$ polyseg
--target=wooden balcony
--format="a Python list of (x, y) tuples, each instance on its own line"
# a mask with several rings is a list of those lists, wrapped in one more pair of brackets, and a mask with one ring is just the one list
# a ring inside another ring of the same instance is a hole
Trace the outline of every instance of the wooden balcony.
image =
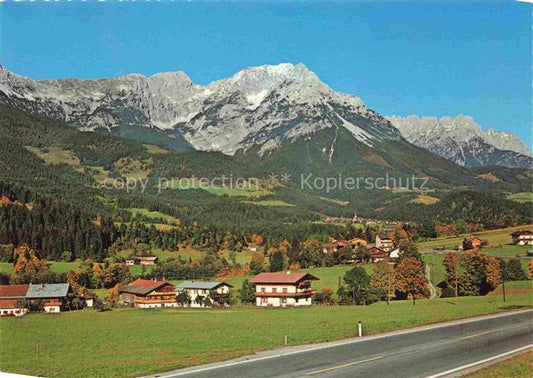
[(136, 298), (135, 301), (136, 304), (160, 304), (171, 303), (175, 303), (176, 301), (175, 297), (171, 297), (173, 298), (163, 299), (156, 299), (146, 298), (148, 299), (140, 298)]
[(315, 290), (305, 290), (307, 291), (299, 292), (289, 292), (285, 293), (281, 292), (271, 293), (273, 292), (256, 292), (256, 297), (283, 297), (290, 298), (305, 297), (313, 295), (317, 293), (317, 291)]

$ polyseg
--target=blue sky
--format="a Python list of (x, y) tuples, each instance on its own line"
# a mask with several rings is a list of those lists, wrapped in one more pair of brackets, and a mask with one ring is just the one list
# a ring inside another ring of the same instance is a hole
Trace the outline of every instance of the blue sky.
[(184, 70), (198, 85), (229, 76), (247, 66), (288, 62), (305, 64), (333, 89), (358, 95), (372, 108), (385, 115), (470, 115), (485, 128), (491, 127), (514, 132), (531, 145), (532, 117), (531, 4), (511, 2), (471, 3), (315, 3), (121, 3), (2, 3), (0, 7), (2, 24), (1, 62), (8, 70), (37, 79), (69, 77), (99, 78), (131, 73), (153, 74), (158, 72)]

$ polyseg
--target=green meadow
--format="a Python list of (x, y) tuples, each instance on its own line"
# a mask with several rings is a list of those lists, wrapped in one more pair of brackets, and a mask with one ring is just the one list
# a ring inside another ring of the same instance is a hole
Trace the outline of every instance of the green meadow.
[(528, 202), (533, 202), (533, 193), (529, 192), (522, 192), (518, 193), (509, 194), (506, 199), (512, 200), (523, 203)]
[[(527, 246), (523, 247), (511, 245), (512, 240), (511, 233), (518, 230), (533, 230), (533, 224), (487, 231), (472, 233), (489, 243), (482, 249), (497, 253), (501, 253), (498, 251), (502, 251), (507, 254), (526, 253), (528, 248)], [(428, 248), (443, 247), (447, 249), (453, 249), (457, 246), (461, 245), (464, 238), (473, 234), (464, 234), (459, 236), (449, 237), (442, 237), (425, 241), (419, 242), (418, 245), (421, 250)]]
[[(506, 304), (501, 302), (501, 296), (461, 297), (457, 306), (454, 298), (417, 301), (414, 307), (410, 301), (395, 301), (389, 306), (382, 302), (367, 306), (312, 306), (305, 308), (258, 308), (251, 306), (222, 309), (164, 309), (144, 310), (124, 308), (101, 313), (90, 309), (56, 314), (31, 314), (21, 318), (0, 318), (0, 337), (7, 341), (0, 345), (0, 371), (53, 377), (90, 376), (121, 376), (130, 377), (232, 358), (282, 346), (286, 334), (290, 345), (322, 342), (355, 336), (357, 321), (362, 321), (366, 335), (478, 315), (532, 307), (532, 290), (517, 289), (516, 293), (509, 287)], [(36, 355), (37, 344), (40, 352)]]

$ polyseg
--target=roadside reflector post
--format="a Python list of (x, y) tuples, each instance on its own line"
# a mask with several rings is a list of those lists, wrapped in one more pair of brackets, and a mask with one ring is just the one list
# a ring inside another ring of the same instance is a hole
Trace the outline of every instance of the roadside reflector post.
[(362, 337), (362, 324), (360, 320), (358, 323), (358, 337)]
[(39, 345), (37, 342), (36, 347), (36, 356), (38, 359), (39, 355)]
[(288, 337), (289, 336), (285, 335), (284, 340), (284, 345), (287, 346), (288, 344)]

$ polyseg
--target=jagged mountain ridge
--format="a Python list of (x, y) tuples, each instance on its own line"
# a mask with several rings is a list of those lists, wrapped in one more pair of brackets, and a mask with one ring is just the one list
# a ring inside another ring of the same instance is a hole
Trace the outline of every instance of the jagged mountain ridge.
[(400, 132), (379, 114), (367, 108), (360, 98), (335, 92), (302, 64), (294, 65), (285, 63), (275, 66), (248, 67), (229, 78), (213, 82), (205, 86), (196, 85), (182, 72), (163, 73), (148, 77), (135, 74), (110, 79), (90, 80), (65, 79), (38, 81), (11, 73), (4, 68), (0, 68), (0, 101), (20, 109), (57, 118), (83, 130), (116, 130), (141, 126), (154, 130), (172, 139), (182, 139), (196, 150), (219, 151), (231, 155), (240, 150), (245, 150), (253, 146), (261, 146), (259, 153), (263, 154), (280, 146), (284, 142), (311, 135), (323, 129), (344, 127), (360, 142), (371, 146), (375, 140), (396, 140), (401, 138)]
[(455, 117), (443, 117), (439, 119), (435, 117), (420, 117), (416, 116), (400, 117), (396, 116), (386, 117), (401, 132), (403, 137), (412, 143), (426, 149), (459, 165), (469, 168), (488, 166), (500, 166), (524, 168), (531, 168), (533, 163), (529, 148), (512, 133), (502, 132), (492, 129), (486, 132), (469, 116), (460, 115)]

